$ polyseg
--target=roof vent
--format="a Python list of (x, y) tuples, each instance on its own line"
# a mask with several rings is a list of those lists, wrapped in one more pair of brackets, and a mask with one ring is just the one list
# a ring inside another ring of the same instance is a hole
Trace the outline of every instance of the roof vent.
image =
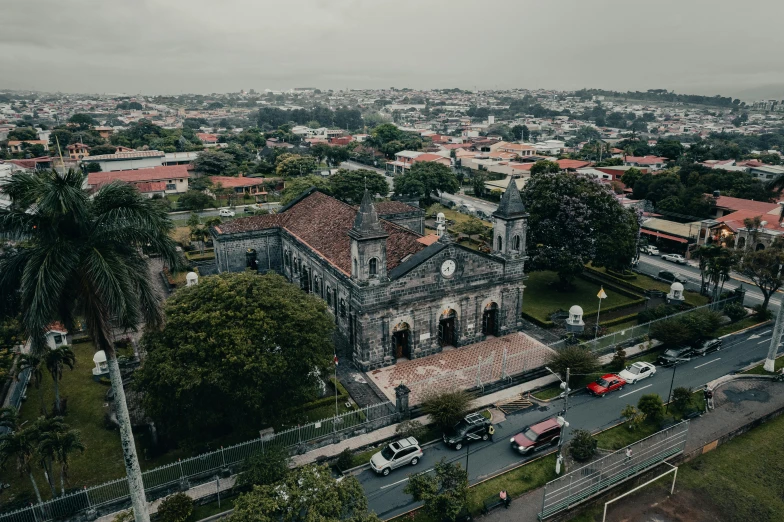
[(714, 190), (713, 193), (713, 197), (717, 198), (721, 196), (720, 190)]

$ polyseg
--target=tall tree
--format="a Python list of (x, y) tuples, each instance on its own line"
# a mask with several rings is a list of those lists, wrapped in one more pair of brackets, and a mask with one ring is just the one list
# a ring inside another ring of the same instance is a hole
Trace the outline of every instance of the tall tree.
[(390, 191), (390, 188), (385, 176), (375, 171), (364, 169), (351, 170), (345, 169), (339, 169), (336, 173), (329, 177), (329, 184), (333, 195), (339, 199), (356, 204), (361, 202), (366, 187), (372, 195), (378, 194), (385, 198)]
[(161, 331), (146, 332), (142, 341), (147, 354), (144, 366), (135, 373), (136, 386), (145, 392), (145, 411), (157, 420), (162, 432), (180, 439), (222, 432), (232, 429), (250, 429), (286, 409), (305, 402), (316, 394), (318, 370), (327, 370), (331, 361), (333, 320), (328, 316), (325, 301), (303, 292), (279, 275), (260, 275), (246, 272), (202, 278), (199, 285), (178, 291), (166, 301), (166, 324)]
[(98, 124), (97, 120), (96, 120), (91, 116), (87, 114), (81, 114), (77, 113), (70, 117), (68, 121), (70, 123), (76, 125), (79, 130), (86, 130), (93, 126)]
[(117, 183), (107, 184), (92, 195), (85, 188), (85, 174), (72, 171), (62, 174), (50, 170), (32, 174), (16, 173), (3, 187), (11, 199), (11, 207), (0, 211), (0, 233), (17, 240), (26, 239), (26, 247), (0, 260), (0, 293), (20, 291), (23, 314), (22, 321), (36, 353), (47, 349), (44, 338), (47, 325), (56, 320), (62, 321), (71, 330), (75, 316), (83, 317), (97, 349), (105, 351), (113, 391), (130, 493), (137, 522), (148, 522), (149, 517), (121, 376), (113, 343), (113, 327), (133, 331), (143, 322), (148, 332), (162, 324), (161, 297), (149, 275), (147, 260), (149, 254), (157, 253), (172, 270), (178, 270), (180, 262), (170, 233), (174, 227), (167, 214), (130, 185)]
[(453, 193), (459, 189), (458, 181), (452, 169), (443, 164), (432, 162), (417, 162), (405, 173), (394, 178), (394, 190), (397, 195), (413, 196), (423, 200), (426, 206), (432, 203), (432, 194), (437, 191)]
[(45, 364), (54, 382), (54, 391), (55, 395), (54, 412), (57, 415), (62, 415), (59, 388), (59, 382), (62, 377), (63, 370), (66, 366), (72, 371), (76, 360), (75, 355), (71, 348), (65, 344), (54, 349), (47, 351), (45, 355)]
[(208, 175), (224, 175), (231, 176), (236, 174), (236, 166), (234, 158), (231, 154), (217, 150), (206, 150), (199, 153), (193, 163), (195, 171)]
[(303, 192), (313, 187), (320, 189), (331, 195), (331, 185), (329, 180), (321, 176), (313, 175), (294, 178), (285, 181), (285, 187), (281, 193), (280, 204), (285, 205), (292, 201)]
[(38, 503), (42, 502), (40, 491), (33, 475), (33, 464), (35, 460), (37, 449), (38, 434), (34, 425), (31, 425), (24, 428), (10, 431), (0, 435), (0, 464), (5, 465), (9, 460), (13, 460), (17, 470), (21, 476), (27, 475), (31, 481)]
[(69, 467), (69, 461), (72, 454), (84, 452), (85, 447), (82, 442), (79, 430), (69, 429), (63, 430), (54, 430), (42, 433), (39, 439), (38, 452), (51, 455), (54, 461), (60, 464), (60, 495), (65, 495), (65, 485), (67, 482), (67, 475)]
[(415, 501), (423, 501), (425, 511), (435, 520), (442, 520), (455, 521), (467, 502), (468, 478), (467, 473), (460, 464), (452, 463), (447, 463), (444, 457), (434, 467), (434, 473), (424, 472), (409, 476), (409, 480), (404, 492), (412, 495)]
[(532, 176), (536, 174), (545, 173), (558, 173), (561, 169), (557, 162), (548, 160), (540, 160), (535, 162), (530, 171)]
[(19, 356), (17, 367), (17, 372), (15, 377), (18, 381), (20, 375), (26, 370), (30, 372), (29, 380), (29, 384), (38, 389), (41, 402), (40, 414), (47, 416), (47, 410), (41, 388), (41, 384), (43, 380), (43, 360), (37, 353), (24, 353)]
[(283, 177), (287, 177), (306, 176), (311, 174), (317, 167), (315, 160), (312, 156), (305, 156), (294, 154), (282, 154), (276, 161), (276, 175)]
[(750, 279), (754, 285), (758, 287), (763, 296), (762, 309), (767, 309), (771, 297), (781, 288), (784, 283), (784, 251), (780, 244), (770, 248), (757, 251), (749, 249), (744, 251), (734, 268), (738, 273)]

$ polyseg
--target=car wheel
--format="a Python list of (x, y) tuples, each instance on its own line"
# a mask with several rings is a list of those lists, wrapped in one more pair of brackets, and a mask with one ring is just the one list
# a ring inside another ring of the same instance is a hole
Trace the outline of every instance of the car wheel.
[(599, 397), (603, 397), (601, 398), (605, 397), (606, 394), (605, 393), (601, 393), (600, 395), (599, 393)]
[(413, 466), (417, 464), (419, 461), (418, 457), (416, 457), (412, 459), (410, 464)]
[(384, 468), (382, 471), (382, 475), (384, 476), (388, 476), (391, 471), (391, 469), (389, 468)]
[(622, 390), (625, 388), (622, 386), (618, 388), (618, 391)]
[(636, 380), (632, 380), (631, 382), (630, 380), (630, 384), (634, 385), (635, 384), (638, 382)]
[(701, 356), (704, 357), (706, 356), (708, 352), (706, 351), (702, 353)]
[(490, 437), (489, 438), (489, 434), (485, 433), (482, 437), (483, 442), (484, 441), (487, 441)]
[(461, 450), (463, 446), (462, 443), (457, 443), (455, 446), (455, 450)]

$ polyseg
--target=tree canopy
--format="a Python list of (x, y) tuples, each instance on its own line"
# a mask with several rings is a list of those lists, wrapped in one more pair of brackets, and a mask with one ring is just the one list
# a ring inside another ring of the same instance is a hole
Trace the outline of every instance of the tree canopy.
[(276, 172), (278, 176), (285, 177), (293, 177), (307, 175), (311, 174), (316, 170), (317, 166), (313, 156), (300, 155), (296, 154), (286, 153), (278, 157), (276, 161)]
[(625, 209), (608, 189), (594, 180), (579, 177), (566, 173), (532, 175), (521, 194), (529, 214), (528, 241), (532, 269), (551, 269), (558, 273), (562, 286), (569, 287), (573, 279), (582, 272), (586, 263), (592, 261), (599, 266), (605, 266), (618, 270), (628, 268), (636, 254), (636, 241), (638, 229), (637, 216), (633, 210)]
[(333, 323), (322, 300), (306, 294), (277, 274), (229, 273), (203, 278), (197, 286), (181, 289), (165, 303), (166, 323), (161, 331), (146, 333), (142, 340), (147, 355), (144, 365), (136, 374), (136, 386), (145, 392), (144, 403), (147, 413), (158, 421), (166, 433), (185, 438), (232, 429), (257, 429), (285, 409), (313, 398), (316, 392), (318, 373), (331, 367)]
[(374, 195), (378, 194), (385, 198), (390, 191), (390, 188), (385, 176), (375, 171), (366, 169), (349, 170), (347, 169), (339, 169), (336, 173), (329, 177), (329, 184), (332, 194), (339, 199), (356, 204), (360, 204), (366, 186), (370, 193)]
[(458, 181), (452, 169), (443, 164), (432, 162), (417, 162), (405, 173), (394, 178), (394, 190), (396, 195), (416, 197), (424, 201), (427, 206), (432, 202), (432, 192), (439, 191), (453, 193), (457, 191), (459, 187)]

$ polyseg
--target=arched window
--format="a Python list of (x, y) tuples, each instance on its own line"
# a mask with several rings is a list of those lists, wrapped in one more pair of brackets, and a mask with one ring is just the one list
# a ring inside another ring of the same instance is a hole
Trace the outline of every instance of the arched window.
[(515, 235), (517, 236), (514, 236), (514, 250), (518, 252), (522, 251), (521, 250), (521, 239), (519, 235)]
[(332, 307), (332, 291), (330, 287), (331, 286), (326, 286), (326, 291), (327, 303), (329, 307)]
[(359, 276), (358, 269), (358, 263), (356, 258), (354, 258), (353, 261), (353, 275), (355, 276)]
[(346, 317), (346, 304), (345, 299), (341, 298), (340, 301), (340, 316), (344, 318)]
[(290, 267), (291, 263), (291, 255), (289, 251), (287, 249), (284, 254), (284, 262), (286, 266), (286, 267)]
[(498, 236), (497, 239), (497, 251), (502, 251), (503, 249), (503, 241), (501, 236)]
[(377, 274), (377, 266), (378, 262), (377, 259), (373, 258), (369, 260), (369, 275), (372, 276), (376, 276)]
[(313, 283), (313, 292), (317, 295), (321, 296), (320, 289), (320, 281), (319, 276), (314, 276)]

